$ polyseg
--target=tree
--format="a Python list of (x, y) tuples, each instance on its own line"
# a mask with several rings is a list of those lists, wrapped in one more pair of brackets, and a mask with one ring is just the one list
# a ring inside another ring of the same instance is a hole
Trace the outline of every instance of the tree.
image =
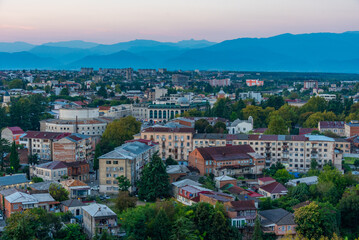
[(210, 124), (209, 123), (206, 119), (200, 119), (196, 121), (195, 124), (195, 130), (199, 133), (205, 133), (205, 131), (206, 127)]
[(32, 177), (31, 181), (32, 179), (32, 182), (36, 183), (40, 182), (44, 182), (43, 178), (39, 177)]
[(285, 104), (283, 97), (274, 95), (271, 95), (268, 99), (264, 104), (265, 107), (272, 107), (276, 109), (274, 110), (277, 110)]
[(165, 211), (161, 208), (158, 212), (152, 224), (151, 223), (152, 227), (151, 232), (152, 239), (164, 240), (168, 240), (170, 235), (171, 229), (171, 224), (169, 220)]
[(252, 237), (252, 240), (263, 240), (263, 233), (261, 228), (261, 224), (258, 215), (255, 221), (254, 229)]
[(20, 160), (18, 155), (17, 148), (15, 141), (14, 141), (11, 147), (10, 154), (10, 165), (12, 170), (16, 173), (20, 167)]
[(132, 197), (130, 196), (128, 191), (120, 191), (115, 201), (115, 205), (116, 209), (120, 212), (122, 212), (127, 209), (130, 208), (136, 207), (137, 199), (136, 197)]
[(311, 159), (310, 167), (312, 170), (316, 170), (318, 166), (318, 163), (316, 159)]
[(5, 163), (4, 162), (4, 157), (5, 153), (11, 152), (10, 151), (11, 147), (10, 148), (10, 143), (5, 139), (4, 138), (0, 138), (0, 156), (1, 170), (5, 169), (4, 168)]
[(169, 178), (164, 163), (156, 152), (152, 157), (150, 163), (146, 164), (142, 172), (142, 176), (138, 183), (139, 190), (138, 195), (141, 200), (154, 201), (158, 198), (165, 198), (169, 196), (170, 185), (169, 184)]
[(345, 228), (356, 229), (354, 230), (358, 231), (357, 227), (359, 223), (359, 196), (358, 187), (352, 187), (350, 190), (345, 193), (344, 194), (342, 198), (339, 202), (338, 205), (338, 209), (340, 210), (342, 218), (341, 221), (342, 226)]
[(309, 239), (318, 239), (322, 236), (329, 237), (333, 236), (333, 234), (339, 232), (339, 217), (337, 210), (329, 203), (321, 203), (313, 202), (308, 205), (300, 208), (295, 211), (295, 222), (297, 223), (296, 232)]
[(359, 166), (359, 159), (356, 159), (354, 162), (354, 165), (357, 169)]
[(226, 131), (226, 127), (225, 123), (219, 121), (219, 122), (216, 123), (213, 127), (214, 132), (217, 133), (225, 133)]
[(68, 240), (85, 240), (86, 238), (84, 234), (83, 234), (81, 230), (81, 226), (78, 224), (67, 224), (65, 228), (61, 230), (59, 234), (61, 237), (61, 239)]
[(166, 166), (173, 165), (178, 165), (178, 162), (175, 160), (170, 156), (166, 159)]
[(60, 92), (60, 96), (69, 96), (69, 91), (67, 87), (63, 87), (65, 88), (62, 88)]
[(55, 183), (51, 183), (49, 187), (49, 192), (52, 197), (57, 201), (61, 202), (69, 199), (69, 192), (63, 187), (59, 184)]
[(196, 236), (195, 231), (193, 224), (194, 223), (187, 218), (182, 216), (178, 218), (172, 228), (172, 232), (170, 238), (170, 240), (197, 240), (200, 239)]
[(39, 163), (37, 162), (39, 162), (37, 153), (35, 154), (32, 155), (32, 154), (28, 156), (28, 163), (31, 165), (35, 165)]
[(128, 190), (131, 186), (131, 182), (126, 178), (128, 177), (126, 177), (122, 175), (122, 176), (117, 177), (117, 179), (119, 187), (119, 191), (128, 191)]
[(107, 98), (108, 96), (106, 88), (103, 86), (101, 86), (97, 92), (97, 95), (104, 97), (102, 98)]
[(270, 119), (269, 126), (268, 124), (268, 129), (266, 133), (271, 134), (279, 135), (288, 134), (288, 130), (286, 124), (286, 123), (282, 117), (278, 115), (273, 115)]
[(274, 178), (279, 182), (283, 184), (287, 183), (289, 180), (294, 178), (294, 176), (289, 173), (286, 169), (279, 169), (279, 171), (278, 169), (274, 175)]

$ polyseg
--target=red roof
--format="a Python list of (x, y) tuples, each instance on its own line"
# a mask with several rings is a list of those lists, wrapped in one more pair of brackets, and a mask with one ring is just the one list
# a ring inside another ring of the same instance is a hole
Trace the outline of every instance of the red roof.
[(302, 135), (309, 134), (314, 131), (319, 129), (317, 128), (299, 128), (299, 135)]
[(258, 178), (258, 180), (263, 182), (272, 181), (276, 181), (271, 177), (264, 177), (262, 178)]
[(277, 193), (282, 193), (283, 191), (287, 191), (287, 190), (281, 183), (277, 182), (273, 182), (273, 183), (268, 184), (260, 187), (261, 190), (262, 188), (262, 190), (272, 194)]
[(269, 128), (256, 128), (258, 129), (254, 129), (253, 132), (254, 133), (263, 133)]
[(194, 128), (176, 128), (160, 127), (148, 127), (150, 128), (143, 129), (142, 133), (143, 132), (183, 132), (194, 133)]
[(144, 143), (149, 146), (152, 146), (160, 144), (151, 140), (141, 139), (134, 139), (132, 140), (127, 140), (126, 143), (131, 142), (139, 142)]
[(256, 198), (264, 197), (264, 196), (258, 193), (252, 191), (246, 190), (249, 192), (248, 196)]
[(230, 202), (231, 205), (233, 209), (237, 211), (246, 210), (256, 210), (255, 204), (254, 200), (241, 200), (237, 201), (234, 201)]
[(107, 110), (107, 111), (111, 109), (111, 106), (99, 106), (99, 110), (102, 111), (100, 110), (104, 111), (102, 110)]
[(19, 134), (23, 134), (24, 132), (20, 127), (16, 126), (12, 127), (8, 127), (8, 128), (14, 135)]
[(320, 128), (342, 128), (344, 129), (345, 122), (343, 121), (321, 121), (319, 122)]
[(25, 136), (23, 136), (27, 138), (44, 139), (57, 139), (57, 140), (65, 137), (70, 135), (70, 133), (60, 133), (50, 132), (32, 131), (27, 131)]
[(236, 145), (234, 146), (216, 147), (214, 147), (196, 148), (205, 160), (225, 160), (244, 159), (252, 159), (250, 158), (252, 157), (247, 154), (255, 152), (250, 145)]

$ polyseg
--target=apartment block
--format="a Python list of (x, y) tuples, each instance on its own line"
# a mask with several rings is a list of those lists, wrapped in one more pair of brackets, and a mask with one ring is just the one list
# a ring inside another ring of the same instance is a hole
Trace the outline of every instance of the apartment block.
[(150, 128), (143, 129), (140, 134), (140, 138), (153, 141), (159, 143), (159, 153), (160, 157), (164, 160), (171, 156), (174, 160), (178, 161), (182, 165), (187, 165), (188, 156), (190, 152), (191, 152), (193, 148), (192, 143), (192, 139), (194, 132), (194, 128), (186, 128), (188, 127), (181, 128), (159, 127), (148, 127)]
[(318, 124), (318, 128), (321, 133), (327, 132), (331, 132), (341, 137), (344, 137), (345, 135), (345, 122), (343, 121), (320, 121)]
[(125, 176), (131, 183), (130, 191), (136, 191), (136, 181), (140, 178), (143, 168), (150, 160), (153, 154), (158, 151), (158, 145), (151, 141), (141, 139), (136, 141), (130, 141), (126, 143), (112, 151), (99, 157), (99, 166), (100, 192), (107, 193), (118, 193), (118, 184), (117, 177), (121, 176)]
[(347, 137), (351, 137), (357, 135), (359, 135), (359, 121), (354, 121), (354, 120), (350, 122), (345, 124), (345, 136)]

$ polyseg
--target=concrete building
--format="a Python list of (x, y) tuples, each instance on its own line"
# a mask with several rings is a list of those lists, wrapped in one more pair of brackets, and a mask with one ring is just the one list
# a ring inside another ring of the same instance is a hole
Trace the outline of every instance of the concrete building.
[(261, 221), (261, 225), (264, 233), (274, 233), (278, 239), (285, 236), (290, 235), (296, 235), (296, 231), (295, 229), (297, 225), (296, 224), (294, 220), (294, 214), (280, 208), (276, 209), (273, 209), (261, 211), (258, 214)]
[(345, 124), (345, 136), (347, 137), (351, 137), (357, 135), (359, 135), (359, 121), (356, 121), (354, 120), (350, 122)]
[(331, 132), (339, 136), (344, 137), (345, 137), (345, 122), (343, 121), (320, 121), (318, 124), (318, 128), (321, 133), (327, 132)]
[(69, 179), (71, 180), (65, 180), (60, 182), (60, 183), (69, 193), (69, 198), (72, 199), (83, 199), (87, 198), (90, 194), (90, 187), (85, 183), (79, 180), (73, 179)]
[(230, 126), (227, 127), (228, 132), (231, 134), (247, 133), (253, 130), (253, 117), (249, 116), (248, 120), (243, 120), (237, 119), (233, 122), (232, 122)]
[(155, 88), (150, 89), (148, 92), (148, 100), (150, 101), (154, 101), (166, 95), (168, 91), (166, 88), (153, 87)]
[(101, 204), (94, 203), (96, 204), (91, 204), (87, 206), (82, 206), (83, 214), (83, 223), (84, 231), (88, 236), (91, 240), (96, 234), (101, 234), (106, 231), (108, 233), (113, 236), (119, 236), (119, 227), (117, 223), (117, 214), (105, 205)]
[(61, 211), (64, 212), (68, 212), (68, 211), (72, 213), (74, 217), (79, 218), (79, 220), (82, 220), (83, 212), (82, 206), (83, 207), (87, 205), (76, 199), (68, 199), (70, 200), (66, 200), (62, 202), (61, 203)]
[(164, 160), (170, 156), (181, 164), (187, 165), (188, 154), (192, 151), (192, 139), (194, 132), (194, 128), (180, 128), (158, 127), (148, 127), (150, 128), (143, 129), (140, 134), (140, 138), (153, 141), (159, 143), (159, 153), (160, 157)]
[(53, 149), (53, 160), (56, 161), (72, 162), (77, 161), (88, 161), (92, 159), (94, 154), (95, 146), (95, 142), (91, 136), (75, 133), (74, 133), (66, 137), (62, 138), (57, 141), (53, 142), (52, 151)]
[(259, 79), (247, 79), (246, 81), (246, 85), (250, 87), (255, 86), (262, 86), (264, 85), (264, 81), (260, 81)]
[(15, 126), (13, 127), (8, 127), (4, 128), (1, 132), (1, 138), (5, 139), (10, 143), (14, 142), (14, 140), (16, 144), (20, 144), (20, 136), (25, 133), (24, 132), (20, 127)]
[(222, 87), (229, 86), (231, 85), (231, 81), (230, 78), (227, 78), (223, 79), (212, 79), (208, 80), (209, 84), (214, 87), (218, 87), (216, 86)]
[(243, 93), (238, 93), (238, 98), (243, 100), (248, 99), (253, 99), (258, 103), (260, 103), (262, 100), (262, 96), (260, 92), (241, 92)]
[(99, 157), (99, 170), (100, 192), (107, 193), (118, 193), (118, 186), (117, 177), (124, 176), (131, 182), (131, 186), (130, 191), (135, 191), (136, 187), (135, 183), (140, 178), (143, 168), (150, 160), (153, 154), (158, 151), (158, 144), (155, 144), (151, 141), (138, 140), (126, 143), (112, 151)]
[(24, 188), (26, 189), (29, 185), (30, 181), (27, 179), (26, 174), (12, 174), (14, 175), (9, 175), (1, 177), (0, 178), (0, 190), (2, 190), (12, 188), (18, 188), (16, 189)]
[(188, 86), (189, 77), (185, 75), (179, 74), (173, 74), (172, 77), (172, 82), (174, 86), (177, 86), (184, 87)]
[(238, 146), (210, 147), (198, 148), (194, 150), (189, 154), (188, 161), (190, 166), (199, 170), (200, 175), (211, 174), (211, 173), (217, 176), (229, 175), (230, 176), (254, 176), (261, 173), (265, 165), (265, 158), (255, 153), (255, 151), (248, 145), (242, 145)]
[(104, 114), (105, 117), (109, 117), (117, 119), (132, 115), (132, 105), (130, 104), (123, 104), (121, 105), (115, 106), (111, 106), (108, 111)]
[(9, 106), (11, 102), (11, 98), (9, 92), (8, 94), (7, 90), (3, 96), (3, 100), (1, 106), (4, 108)]
[(34, 176), (42, 178), (45, 181), (57, 181), (63, 179), (63, 177), (68, 176), (68, 168), (65, 164), (64, 162), (58, 161), (52, 161), (54, 162), (50, 162), (37, 165), (30, 166), (30, 176), (32, 177)]
[(310, 89), (318, 89), (318, 81), (314, 80), (306, 80), (308, 81), (304, 81), (304, 87), (303, 87), (305, 90)]

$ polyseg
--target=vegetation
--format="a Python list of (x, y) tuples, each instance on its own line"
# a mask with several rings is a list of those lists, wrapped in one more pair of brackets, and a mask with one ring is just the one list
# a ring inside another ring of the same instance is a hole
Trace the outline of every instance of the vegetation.
[(51, 183), (49, 188), (49, 192), (52, 197), (57, 201), (61, 202), (69, 199), (69, 192), (63, 187), (59, 184), (55, 183)]

